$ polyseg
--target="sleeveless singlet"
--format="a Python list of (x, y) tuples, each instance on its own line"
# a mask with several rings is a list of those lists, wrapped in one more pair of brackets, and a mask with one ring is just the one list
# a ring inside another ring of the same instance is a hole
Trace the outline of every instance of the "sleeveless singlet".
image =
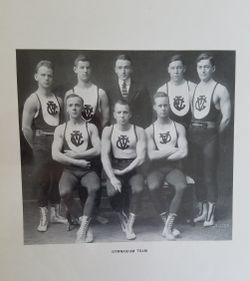
[(211, 85), (211, 88), (205, 92), (200, 91), (198, 85), (196, 87), (194, 91), (193, 100), (192, 99), (193, 111), (192, 122), (197, 121), (209, 121), (216, 122), (220, 113), (220, 111), (216, 109), (214, 104), (213, 101), (213, 97), (215, 90), (219, 83), (216, 82), (214, 85)]
[(85, 121), (94, 123), (99, 129), (100, 121), (100, 116), (98, 116), (101, 110), (100, 109), (99, 93), (99, 89), (96, 85), (92, 84), (90, 87), (79, 92), (79, 90), (77, 93), (77, 89), (73, 88), (72, 87), (72, 92), (77, 95), (78, 95), (83, 99), (84, 103), (84, 109), (82, 113), (82, 116)]
[(131, 124), (130, 128), (126, 131), (122, 131), (118, 129), (116, 124), (115, 123), (112, 127), (111, 138), (111, 145), (112, 149), (113, 157), (117, 159), (132, 159), (136, 158), (137, 154), (136, 153), (136, 146), (138, 139), (136, 131), (136, 126)]
[(180, 123), (186, 127), (188, 127), (190, 123), (191, 117), (192, 116), (190, 102), (189, 98), (190, 94), (189, 94), (191, 90), (189, 81), (185, 81), (182, 85), (175, 87), (170, 83), (168, 82), (158, 89), (158, 91), (162, 91), (166, 93), (169, 97), (170, 111), (169, 115), (170, 119), (171, 119), (179, 123)]
[(165, 124), (164, 127), (164, 129), (162, 128), (155, 122), (152, 124), (153, 130), (153, 139), (157, 150), (163, 150), (167, 148), (168, 146), (172, 146), (176, 147), (177, 143), (177, 133), (175, 123), (174, 121), (170, 120), (171, 121), (169, 124)]
[(62, 112), (60, 104), (57, 97), (54, 94), (50, 97), (46, 97), (42, 96), (37, 93), (35, 93), (36, 96), (39, 102), (39, 107), (38, 112), (37, 112), (33, 121), (33, 129), (38, 130), (42, 130), (48, 132), (54, 132), (55, 128), (61, 123), (62, 117)]
[(87, 122), (83, 125), (78, 126), (73, 129), (68, 127), (68, 121), (65, 125), (64, 133), (63, 138), (63, 151), (67, 150), (71, 150), (77, 153), (78, 152), (83, 152), (91, 148), (92, 146), (89, 133)]

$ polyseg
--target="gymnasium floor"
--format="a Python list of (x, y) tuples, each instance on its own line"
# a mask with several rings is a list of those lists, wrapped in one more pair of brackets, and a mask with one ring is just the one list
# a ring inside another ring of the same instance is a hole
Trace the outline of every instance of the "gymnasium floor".
[[(186, 223), (185, 219), (180, 217), (175, 226), (182, 232), (181, 237), (176, 240), (178, 241), (193, 240), (232, 240), (232, 217), (230, 205), (230, 199), (224, 196), (223, 200), (219, 200), (216, 215), (217, 213), (217, 220), (214, 227), (204, 228), (201, 223), (197, 223), (194, 227)], [(51, 224), (47, 232), (41, 233), (36, 230), (37, 225), (39, 221), (39, 214), (36, 202), (30, 201), (28, 202), (24, 202), (24, 244), (57, 244), (74, 243), (78, 226), (67, 233), (65, 225), (59, 224)], [(143, 210), (137, 218), (134, 228), (137, 235), (136, 241), (167, 241), (160, 235), (163, 227), (161, 221), (153, 209), (152, 205), (148, 201), (146, 208), (144, 206)], [(92, 227), (96, 243), (105, 242), (129, 242), (121, 231), (118, 219), (114, 213), (108, 208), (102, 212), (102, 216), (106, 217), (110, 221), (105, 226), (93, 220)]]

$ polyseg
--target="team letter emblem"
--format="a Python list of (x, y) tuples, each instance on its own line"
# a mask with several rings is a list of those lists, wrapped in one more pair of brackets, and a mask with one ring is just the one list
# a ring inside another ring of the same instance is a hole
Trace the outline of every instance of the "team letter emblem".
[(72, 144), (73, 144), (78, 147), (78, 146), (82, 145), (84, 141), (83, 138), (82, 133), (78, 130), (74, 130), (71, 134), (71, 140)]
[(93, 107), (90, 105), (86, 104), (85, 103), (83, 112), (82, 114), (84, 119), (87, 120), (91, 120), (91, 119), (93, 116)]
[(116, 146), (120, 149), (124, 150), (128, 148), (129, 148), (129, 140), (128, 136), (124, 135), (120, 135), (118, 138), (117, 143), (116, 141)]
[(161, 140), (160, 143), (162, 144), (166, 144), (170, 142), (171, 140), (171, 136), (169, 131), (165, 132), (167, 133), (160, 133), (159, 135)]
[(52, 101), (48, 101), (47, 104), (47, 112), (51, 115), (53, 116), (57, 114), (58, 113), (57, 109), (57, 105)]
[(174, 99), (174, 100), (173, 104), (175, 108), (179, 111), (183, 110), (185, 107), (184, 98), (181, 96), (176, 96)]
[(205, 95), (202, 95), (198, 97), (195, 103), (195, 107), (198, 111), (202, 111), (203, 110), (206, 108), (206, 103), (207, 101)]

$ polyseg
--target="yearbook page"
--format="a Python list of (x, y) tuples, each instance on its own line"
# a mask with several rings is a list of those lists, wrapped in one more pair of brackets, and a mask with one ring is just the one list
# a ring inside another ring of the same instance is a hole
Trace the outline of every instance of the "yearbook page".
[(248, 202), (249, 193), (248, 180), (249, 129), (247, 116), (249, 100), (247, 93), (250, 55), (248, 4), (243, 1), (204, 2), (193, 0), (189, 3), (164, 1), (108, 1), (104, 2), (92, 1), (58, 1), (38, 3), (28, 1), (5, 1), (1, 3), (2, 18), (1, 81), (2, 102), (1, 119), (1, 189), (0, 203), (1, 223), (0, 240), (1, 280), (11, 281), (18, 280), (145, 280), (249, 280), (247, 253), (249, 249)]

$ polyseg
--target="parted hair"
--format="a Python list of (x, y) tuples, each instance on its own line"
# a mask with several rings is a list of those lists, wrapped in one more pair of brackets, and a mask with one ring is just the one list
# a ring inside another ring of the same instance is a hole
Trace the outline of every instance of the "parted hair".
[(126, 54), (121, 54), (119, 55), (115, 58), (114, 63), (115, 64), (117, 60), (126, 60), (130, 62), (132, 66), (132, 60), (130, 56)]
[(68, 99), (73, 98), (79, 98), (77, 99), (81, 100), (83, 106), (84, 104), (84, 100), (83, 100), (81, 96), (80, 98), (80, 96), (73, 93), (69, 94), (68, 96), (66, 96), (65, 100), (65, 104), (67, 104)]
[(196, 64), (197, 64), (202, 60), (209, 60), (212, 66), (215, 66), (215, 61), (213, 55), (209, 53), (205, 52), (203, 53), (202, 53), (198, 56), (196, 60)]
[(176, 54), (171, 57), (170, 58), (168, 62), (168, 65), (173, 62), (176, 61), (181, 61), (184, 66), (185, 64), (186, 66), (185, 61), (182, 55), (180, 54)]
[(81, 55), (78, 55), (76, 59), (74, 61), (74, 66), (77, 66), (80, 61), (84, 62), (86, 61), (90, 63), (91, 64), (92, 62), (89, 56), (88, 56), (84, 54), (79, 54)]
[(35, 69), (35, 73), (37, 73), (40, 67), (44, 66), (48, 68), (48, 69), (52, 69), (53, 73), (54, 71), (54, 66), (52, 62), (47, 60), (42, 60), (38, 62)]
[(158, 91), (154, 94), (153, 99), (154, 103), (155, 101), (155, 99), (158, 98), (164, 97), (168, 99), (169, 99), (168, 95), (164, 92)]

